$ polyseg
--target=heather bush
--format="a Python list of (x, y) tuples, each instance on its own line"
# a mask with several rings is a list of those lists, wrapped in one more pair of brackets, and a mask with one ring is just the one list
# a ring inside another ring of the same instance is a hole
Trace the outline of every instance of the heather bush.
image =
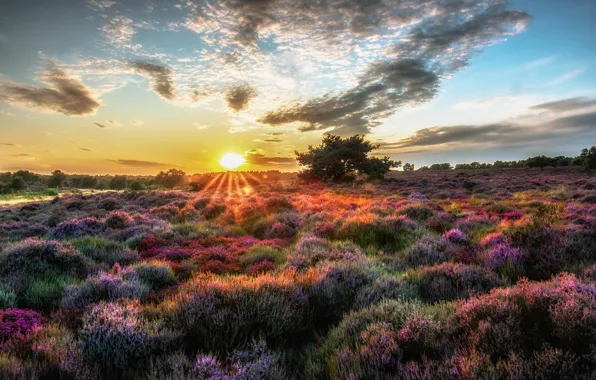
[(44, 320), (41, 314), (33, 310), (21, 309), (10, 309), (0, 309), (0, 348), (3, 350), (15, 349), (30, 342), (33, 336), (40, 330)]
[(106, 238), (90, 236), (84, 236), (79, 238), (71, 240), (70, 243), (81, 253), (97, 262), (106, 264), (111, 267), (116, 263), (123, 265), (128, 265), (135, 262), (139, 259), (138, 253), (126, 247), (122, 244)]
[(464, 299), (479, 294), (487, 293), (492, 289), (503, 285), (503, 282), (497, 277), (495, 273), (480, 266), (449, 263), (444, 263), (434, 266), (408, 270), (405, 275), (405, 281), (418, 287), (418, 292), (423, 300), (431, 302), (446, 300)]
[(354, 308), (358, 309), (377, 304), (386, 299), (401, 300), (410, 300), (418, 298), (417, 287), (406, 282), (398, 278), (392, 277), (379, 277), (370, 284), (360, 289), (356, 295), (354, 304)]
[(398, 233), (396, 230), (402, 229), (409, 230), (405, 220), (391, 219), (382, 219), (368, 216), (365, 218), (356, 218), (346, 220), (337, 231), (335, 237), (341, 240), (350, 240), (362, 247), (367, 248), (380, 249), (388, 251), (396, 251), (404, 247), (410, 235), (403, 233)]
[(170, 347), (174, 337), (168, 332), (155, 323), (143, 319), (137, 306), (133, 303), (111, 303), (101, 302), (84, 315), (82, 328), (79, 330), (77, 346), (81, 350), (83, 358), (99, 367), (106, 378), (127, 378), (127, 371), (143, 369), (152, 357), (163, 354)]
[(106, 216), (105, 221), (105, 225), (110, 228), (115, 229), (123, 229), (134, 223), (134, 219), (127, 213), (122, 211), (112, 211)]
[(136, 275), (130, 277), (138, 277), (139, 280), (154, 290), (159, 290), (177, 283), (176, 277), (170, 265), (165, 262), (158, 261), (154, 261), (148, 262), (141, 262), (133, 265), (127, 269)]
[(69, 245), (55, 241), (46, 241), (35, 238), (29, 238), (14, 246), (0, 253), (0, 274), (6, 279), (10, 278), (14, 280), (13, 284), (17, 293), (22, 292), (29, 280), (39, 278), (50, 278), (57, 275), (70, 276), (77, 278), (81, 278), (85, 276), (91, 264), (90, 260), (75, 250)]
[[(451, 323), (454, 327), (453, 336), (464, 346), (476, 351), (486, 353), (493, 363), (509, 358), (513, 354), (523, 359), (528, 358), (531, 366), (526, 369), (534, 368), (546, 358), (540, 358), (545, 349), (558, 351), (560, 357), (551, 364), (561, 363), (574, 368), (574, 372), (568, 375), (582, 377), (588, 374), (596, 363), (592, 354), (594, 337), (596, 336), (596, 287), (592, 284), (583, 283), (574, 277), (563, 274), (548, 282), (536, 283), (522, 281), (512, 288), (495, 290), (489, 294), (472, 299), (458, 307)], [(539, 369), (539, 373), (549, 373), (548, 369)]]
[(69, 276), (57, 275), (53, 276), (33, 279), (27, 283), (22, 295), (22, 303), (28, 307), (39, 310), (50, 310), (58, 306), (62, 298), (63, 294), (68, 292), (68, 286), (74, 282), (73, 278)]
[(311, 274), (299, 275), (289, 272), (278, 275), (263, 274), (257, 277), (237, 276), (226, 278), (211, 276), (200, 276), (190, 280), (172, 300), (166, 303), (165, 318), (170, 329), (183, 333), (187, 346), (211, 351), (224, 352), (243, 345), (259, 337), (263, 338), (270, 344), (298, 342), (305, 331), (311, 326), (312, 320), (309, 298), (305, 288), (312, 281)]
[(450, 242), (450, 243), (459, 244), (463, 244), (466, 242), (466, 238), (464, 233), (461, 230), (457, 229), (452, 229), (442, 234), (442, 238)]
[(97, 275), (88, 277), (84, 282), (66, 288), (66, 295), (63, 300), (63, 306), (67, 308), (84, 308), (91, 304), (103, 301), (115, 301), (121, 298), (132, 299), (143, 299), (149, 293), (149, 286), (139, 280), (133, 271), (114, 273), (115, 274), (102, 272)]
[(407, 249), (404, 254), (404, 259), (405, 265), (409, 267), (426, 266), (442, 263), (448, 259), (445, 253), (449, 244), (447, 240), (442, 239), (438, 236), (431, 234), (426, 234), (421, 237), (419, 241), (414, 244)]
[(240, 258), (240, 264), (245, 267), (249, 267), (255, 264), (260, 263), (263, 261), (267, 261), (276, 265), (280, 265), (284, 263), (287, 259), (285, 253), (271, 247), (263, 246), (253, 247), (245, 254)]
[(423, 222), (434, 216), (436, 212), (430, 208), (424, 205), (420, 204), (410, 204), (412, 205), (407, 205), (397, 210), (397, 215), (405, 215), (409, 218), (417, 222)]
[(314, 306), (318, 326), (328, 326), (338, 321), (344, 313), (351, 310), (358, 293), (362, 288), (372, 283), (376, 276), (368, 267), (356, 264), (333, 264), (325, 268), (326, 272), (322, 278), (313, 285), (312, 290), (312, 302)]
[(60, 223), (52, 230), (52, 236), (58, 239), (65, 239), (77, 237), (84, 235), (97, 235), (103, 233), (105, 230), (105, 224), (101, 221), (94, 217), (85, 217), (85, 218), (69, 220)]

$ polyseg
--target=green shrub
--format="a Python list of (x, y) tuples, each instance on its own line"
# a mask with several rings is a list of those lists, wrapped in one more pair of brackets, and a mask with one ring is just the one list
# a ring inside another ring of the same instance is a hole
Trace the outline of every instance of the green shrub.
[(151, 289), (158, 290), (177, 283), (176, 277), (171, 267), (167, 263), (158, 261), (152, 261), (150, 262), (143, 262), (135, 264), (130, 267), (135, 272), (139, 279), (139, 280), (148, 285)]
[(47, 278), (38, 278), (28, 283), (23, 295), (23, 302), (29, 307), (40, 310), (49, 310), (59, 305), (65, 290), (65, 288), (73, 283), (73, 277), (58, 275)]
[(0, 309), (10, 308), (14, 308), (16, 305), (17, 300), (17, 296), (15, 292), (8, 287), (0, 285)]
[(116, 263), (123, 265), (128, 265), (139, 260), (139, 256), (136, 252), (131, 250), (120, 243), (103, 237), (91, 236), (84, 236), (70, 241), (70, 243), (84, 255), (98, 262), (107, 264), (111, 267)]
[(269, 261), (277, 265), (280, 265), (286, 262), (287, 257), (284, 253), (276, 249), (271, 247), (264, 246), (262, 247), (254, 247), (250, 249), (247, 253), (240, 257), (240, 263), (245, 267), (249, 267), (254, 264), (261, 262), (265, 260)]

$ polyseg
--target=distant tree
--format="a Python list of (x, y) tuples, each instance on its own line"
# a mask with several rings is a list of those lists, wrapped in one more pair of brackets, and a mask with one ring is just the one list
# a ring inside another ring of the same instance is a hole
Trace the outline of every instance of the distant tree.
[(102, 181), (98, 181), (98, 182), (94, 188), (98, 190), (104, 190), (108, 188), (106, 182)]
[(0, 183), (5, 183), (7, 184), (11, 183), (12, 179), (12, 173), (10, 172), (3, 172), (5, 173), (0, 173)]
[(137, 180), (136, 180), (132, 182), (130, 186), (130, 189), (134, 191), (139, 191), (146, 190), (146, 186), (141, 182)]
[(551, 166), (555, 166), (555, 162), (553, 158), (542, 155), (541, 156), (537, 156), (529, 158), (526, 161), (526, 166), (532, 168), (539, 167), (543, 171), (544, 167)]
[(184, 183), (186, 177), (186, 173), (184, 171), (176, 169), (170, 169), (166, 172), (162, 171), (156, 176), (155, 181), (156, 184), (163, 186), (167, 188), (173, 188)]
[(436, 164), (432, 164), (429, 168), (431, 170), (450, 170), (453, 168), (451, 164), (449, 163), (440, 163)]
[(26, 189), (27, 189), (27, 184), (23, 178), (19, 176), (13, 176), (12, 179), (11, 184), (11, 188), (16, 191), (22, 191)]
[(80, 181), (79, 186), (82, 188), (87, 188), (85, 189), (94, 188), (97, 184), (97, 178), (92, 176), (85, 176), (80, 179)]
[(427, 171), (431, 169), (427, 166), (423, 166), (419, 168), (418, 171)]
[(357, 174), (364, 174), (374, 178), (382, 178), (392, 168), (397, 168), (401, 166), (401, 161), (394, 161), (387, 157), (380, 158), (376, 157), (368, 157), (369, 153), (379, 148), (380, 146), (365, 140), (364, 136), (358, 135), (346, 138), (329, 134), (324, 136), (321, 144), (317, 147), (309, 146), (307, 152), (303, 153), (295, 152), (299, 165), (307, 168), (298, 175), (303, 179), (319, 179), (325, 181), (337, 181), (353, 178)]
[(409, 172), (414, 171), (415, 167), (414, 164), (409, 163), (405, 163), (403, 166), (403, 170), (407, 172)]
[(60, 170), (54, 170), (51, 174), (51, 176), (48, 181), (48, 187), (54, 188), (55, 187), (62, 187), (67, 179), (67, 175)]
[(110, 180), (109, 187), (110, 189), (119, 190), (126, 188), (127, 182), (127, 177), (122, 175), (123, 176), (115, 176)]
[(31, 184), (39, 180), (40, 176), (39, 175), (29, 171), (25, 170), (17, 170), (13, 175), (13, 176), (17, 176), (22, 178), (27, 184)]
[(589, 149), (583, 149), (579, 157), (582, 163), (583, 167), (589, 170), (596, 170), (596, 146), (593, 146)]
[(560, 167), (572, 166), (571, 165), (573, 158), (571, 157), (559, 156), (552, 158), (553, 162), (553, 166)]

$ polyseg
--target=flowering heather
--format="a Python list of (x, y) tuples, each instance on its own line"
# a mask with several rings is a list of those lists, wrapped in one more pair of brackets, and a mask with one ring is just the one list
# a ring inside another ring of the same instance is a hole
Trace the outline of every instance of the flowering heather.
[(12, 345), (26, 341), (30, 339), (32, 335), (39, 331), (45, 319), (37, 312), (32, 310), (16, 309), (0, 309), (0, 348), (7, 349)]
[(498, 270), (507, 263), (516, 264), (521, 264), (523, 261), (523, 256), (518, 248), (514, 248), (509, 245), (505, 243), (495, 244), (487, 253), (486, 258), (486, 265), (493, 270)]
[(457, 229), (451, 229), (442, 235), (442, 238), (452, 243), (459, 244), (465, 243), (466, 241), (465, 235), (461, 230)]
[(227, 182), (194, 191), (132, 191), (62, 194), (54, 201), (0, 206), (0, 378), (139, 379), (413, 379), (559, 379), (592, 378), (596, 362), (592, 351), (596, 336), (596, 206), (590, 202), (596, 188), (588, 175), (568, 167), (541, 170), (509, 169), (394, 172), (391, 179), (373, 184), (304, 184), (290, 181), (291, 174), (280, 174), (284, 181), (264, 180), (261, 174), (238, 176), (239, 192), (231, 172), (232, 193), (228, 195)]
[(69, 220), (60, 223), (53, 229), (52, 234), (55, 238), (62, 239), (72, 238), (84, 235), (94, 235), (101, 234), (105, 229), (105, 224), (101, 221), (94, 217), (85, 217), (85, 218)]
[(117, 229), (123, 229), (127, 227), (132, 224), (134, 220), (128, 213), (121, 211), (112, 211), (106, 216), (105, 221), (106, 226), (110, 228)]

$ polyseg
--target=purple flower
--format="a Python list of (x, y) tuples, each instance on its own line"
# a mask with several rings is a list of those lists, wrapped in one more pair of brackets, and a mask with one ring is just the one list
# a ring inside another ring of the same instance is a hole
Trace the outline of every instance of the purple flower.
[(510, 262), (514, 264), (520, 264), (523, 260), (523, 256), (519, 249), (512, 247), (506, 243), (500, 243), (491, 248), (488, 253), (486, 259), (486, 263), (488, 267), (494, 270), (497, 270), (503, 266), (506, 262)]
[(452, 229), (443, 234), (443, 239), (447, 240), (450, 242), (458, 244), (459, 243), (464, 243), (466, 240), (464, 233), (461, 230), (457, 229)]

